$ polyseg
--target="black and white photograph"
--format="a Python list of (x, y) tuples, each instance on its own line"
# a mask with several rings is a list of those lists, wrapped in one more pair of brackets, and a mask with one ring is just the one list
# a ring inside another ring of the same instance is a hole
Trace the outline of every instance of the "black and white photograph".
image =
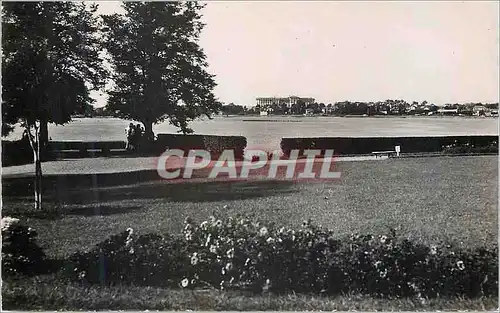
[(328, 1), (1, 1), (1, 131), (1, 310), (13, 311), (499, 311), (498, 233), (500, 36), (499, 1)]

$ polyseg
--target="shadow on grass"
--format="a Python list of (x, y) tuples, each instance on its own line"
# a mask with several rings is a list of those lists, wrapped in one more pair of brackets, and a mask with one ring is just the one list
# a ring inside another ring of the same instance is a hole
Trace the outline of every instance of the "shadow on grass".
[[(44, 202), (74, 204), (103, 203), (111, 201), (146, 199), (162, 199), (174, 202), (193, 202), (191, 203), (221, 201), (240, 200), (272, 196), (272, 195), (295, 192), (291, 187), (296, 184), (291, 181), (272, 181), (268, 180), (256, 181), (239, 181), (233, 182), (223, 181), (193, 182), (189, 180), (175, 183), (159, 180), (157, 171), (139, 171), (135, 172), (103, 174), (45, 176), (43, 183)], [(32, 195), (32, 177), (19, 177), (2, 180), (4, 197), (9, 200), (25, 200)], [(105, 212), (113, 212), (112, 208)]]
[(117, 206), (101, 205), (99, 206), (94, 206), (90, 207), (86, 206), (80, 206), (73, 207), (69, 209), (63, 213), (64, 215), (87, 216), (106, 216), (118, 214), (124, 214), (144, 209), (140, 206)]
[(62, 218), (65, 216), (106, 216), (118, 214), (124, 214), (144, 209), (140, 206), (111, 205), (85, 206), (87, 205), (78, 205), (67, 208), (61, 208), (57, 207), (41, 210), (35, 210), (31, 208), (26, 209), (20, 208), (11, 209), (8, 205), (4, 210), (3, 214), (24, 218), (32, 218), (44, 220), (57, 220)]

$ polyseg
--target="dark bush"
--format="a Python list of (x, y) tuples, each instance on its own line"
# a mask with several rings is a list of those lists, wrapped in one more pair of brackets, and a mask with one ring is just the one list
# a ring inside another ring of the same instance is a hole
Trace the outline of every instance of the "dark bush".
[(236, 159), (242, 159), (247, 143), (246, 137), (240, 136), (226, 136), (204, 135), (188, 135), (166, 134), (159, 134), (155, 144), (159, 153), (163, 152), (167, 147), (170, 149), (179, 149), (186, 152), (190, 150), (206, 150), (210, 152), (212, 159), (217, 159), (224, 150), (233, 150)]
[(460, 249), (445, 244), (427, 246), (399, 238), (392, 231), (388, 236), (354, 235), (339, 240), (332, 231), (316, 227), (305, 221), (302, 228), (295, 230), (266, 225), (243, 218), (220, 220), (213, 219), (197, 225), (187, 220), (182, 236), (177, 238), (148, 235), (136, 237), (131, 233), (125, 232), (102, 243), (89, 253), (73, 255), (66, 272), (72, 278), (91, 283), (97, 282), (180, 286), (186, 288), (193, 288), (206, 285), (224, 289), (242, 289), (260, 292), (267, 290), (278, 293), (287, 292), (334, 294), (353, 292), (378, 296), (398, 297), (405, 296), (433, 297), (438, 296), (469, 296), (496, 295), (498, 291), (498, 249), (491, 250), (482, 248), (471, 250)]
[(25, 275), (32, 275), (42, 273), (47, 265), (45, 261), (45, 255), (41, 247), (38, 246), (36, 242), (37, 232), (30, 227), (21, 224), (18, 219), (7, 217), (2, 217), (2, 276), (7, 276), (20, 274)]
[(452, 145), (462, 146), (467, 144), (478, 148), (483, 147), (498, 146), (498, 136), (447, 136), (445, 137), (354, 137), (350, 138), (344, 137), (302, 138), (282, 138), (281, 143), (281, 148), (284, 154), (288, 156), (292, 150), (299, 150), (301, 156), (305, 149), (318, 149), (322, 151), (333, 149), (336, 155), (357, 154), (370, 154), (374, 151), (379, 151), (394, 150), (394, 146), (401, 146), (401, 153), (443, 152), (444, 147)]
[(28, 164), (33, 162), (33, 153), (28, 139), (22, 139), (24, 140), (10, 141), (6, 141), (2, 140), (2, 166), (12, 166), (19, 165)]
[(247, 143), (246, 137), (240, 136), (215, 136), (203, 135), (204, 143), (204, 148), (211, 153), (212, 156), (217, 157), (226, 150), (233, 150), (236, 159), (243, 159), (244, 153)]

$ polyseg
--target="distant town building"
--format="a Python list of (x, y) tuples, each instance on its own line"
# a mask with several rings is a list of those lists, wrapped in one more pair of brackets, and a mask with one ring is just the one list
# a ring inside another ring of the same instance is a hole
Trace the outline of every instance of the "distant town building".
[(477, 105), (473, 107), (473, 115), (477, 116), (484, 115), (490, 115), (490, 110), (486, 107), (482, 105)]
[(437, 112), (441, 114), (458, 114), (458, 109), (446, 108), (441, 108), (443, 109), (439, 109)]
[(270, 106), (274, 104), (286, 104), (288, 108), (290, 108), (295, 104), (296, 104), (300, 101), (307, 105), (311, 104), (315, 102), (315, 98), (306, 98), (294, 96), (291, 96), (287, 97), (262, 97), (256, 98), (257, 104), (261, 107), (265, 107)]

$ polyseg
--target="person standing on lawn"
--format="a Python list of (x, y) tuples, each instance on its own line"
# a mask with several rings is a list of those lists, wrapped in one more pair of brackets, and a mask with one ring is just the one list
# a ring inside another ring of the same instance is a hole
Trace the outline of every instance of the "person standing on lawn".
[(134, 127), (133, 123), (130, 123), (128, 127), (127, 127), (125, 131), (126, 133), (127, 139), (126, 150), (132, 150), (133, 148), (133, 143), (132, 143), (134, 135)]
[(143, 132), (143, 130), (140, 124), (139, 123), (134, 126), (133, 125), (134, 129), (133, 140), (134, 150), (138, 150), (139, 145), (142, 138)]

